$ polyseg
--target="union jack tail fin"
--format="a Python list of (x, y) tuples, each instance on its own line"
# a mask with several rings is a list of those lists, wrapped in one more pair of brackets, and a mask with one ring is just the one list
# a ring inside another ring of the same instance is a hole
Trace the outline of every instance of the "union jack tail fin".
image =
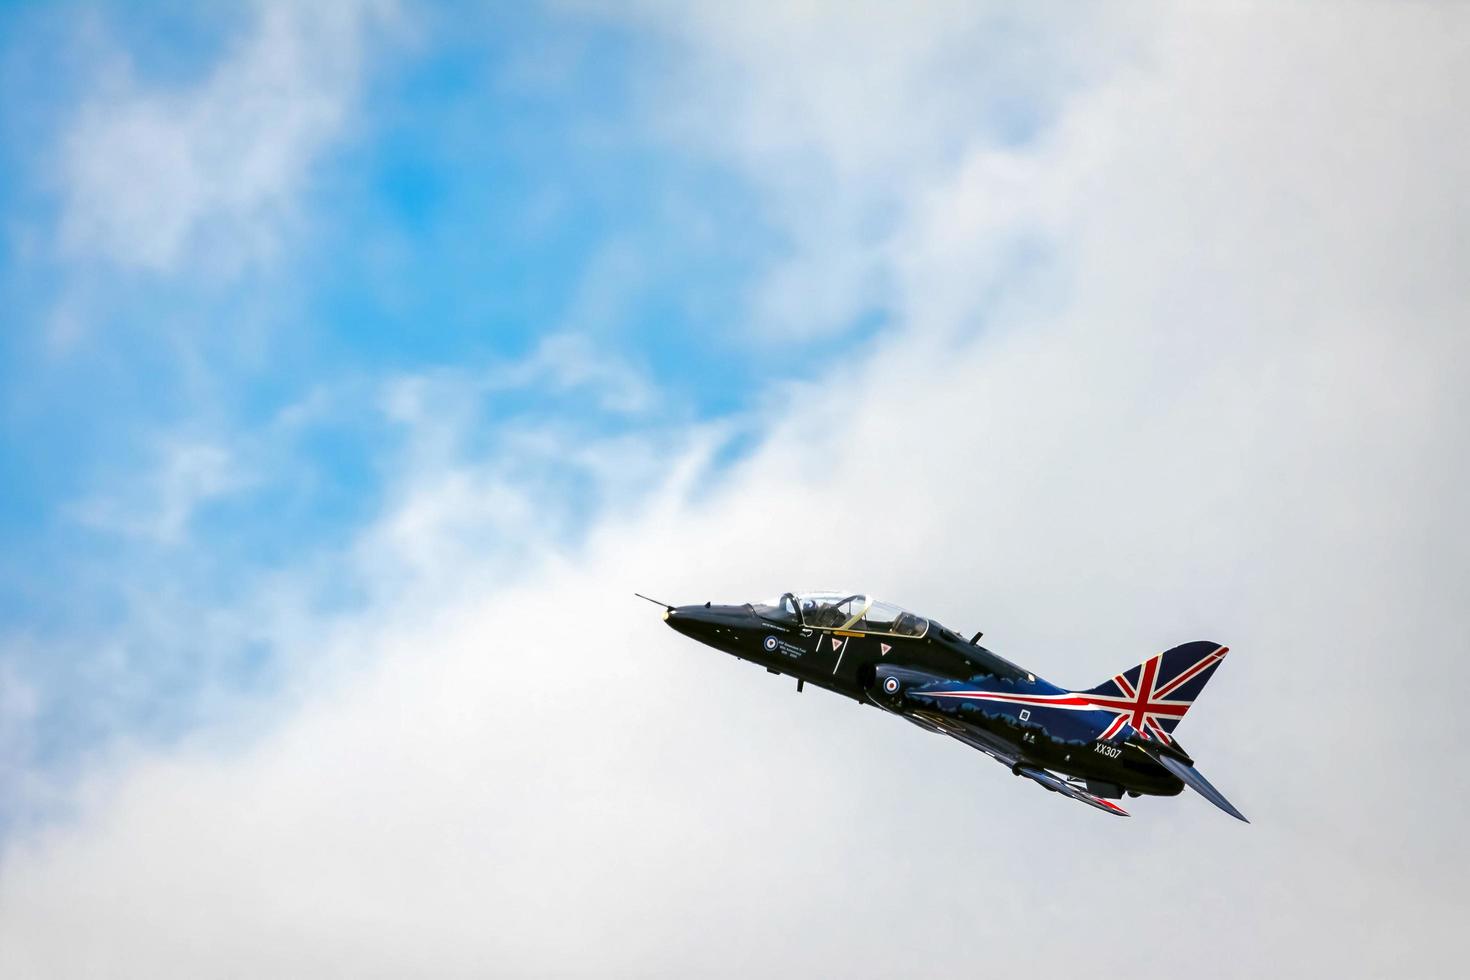
[(1115, 718), (1098, 737), (1105, 740), (1117, 735), (1130, 725), (1144, 737), (1167, 745), (1172, 743), (1171, 735), (1227, 653), (1229, 648), (1210, 641), (1194, 641), (1173, 648), (1113, 677), (1094, 688), (1081, 692), (1097, 707), (1114, 712)]

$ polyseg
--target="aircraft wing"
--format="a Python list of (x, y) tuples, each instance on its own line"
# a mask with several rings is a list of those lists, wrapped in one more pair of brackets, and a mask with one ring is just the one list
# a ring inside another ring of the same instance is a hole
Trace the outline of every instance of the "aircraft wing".
[(940, 679), (913, 669), (886, 665), (879, 671), (878, 680), (889, 700), (873, 699), (879, 706), (896, 713), (922, 728), (949, 736), (996, 759), (1016, 774), (1026, 776), (1049, 791), (1056, 792), (1113, 815), (1129, 817), (1126, 810), (1117, 804), (1086, 791), (1082, 785), (1027, 762), (1018, 752), (1016, 745), (958, 717), (918, 705), (904, 697), (903, 690), (906, 685), (921, 685)]
[(995, 739), (982, 729), (966, 725), (963, 721), (935, 712), (917, 711), (901, 715), (923, 729), (947, 735), (988, 755), (1010, 768), (1017, 774), (1026, 776), (1049, 791), (1057, 792), (1107, 813), (1118, 816), (1129, 816), (1128, 812), (1112, 801), (1093, 795), (1081, 787), (1047, 770), (1024, 764), (1015, 756), (1010, 745)]
[(996, 738), (977, 726), (968, 725), (965, 721), (930, 710), (922, 709), (911, 711), (899, 712), (900, 716), (924, 729), (949, 736), (990, 756), (1008, 767), (1015, 765), (1019, 760), (1010, 744)]
[(1087, 792), (1080, 787), (1046, 770), (1021, 765), (1017, 770), (1018, 774), (1026, 776), (1050, 791), (1055, 791), (1110, 814), (1125, 817), (1129, 816), (1128, 812), (1115, 803)]

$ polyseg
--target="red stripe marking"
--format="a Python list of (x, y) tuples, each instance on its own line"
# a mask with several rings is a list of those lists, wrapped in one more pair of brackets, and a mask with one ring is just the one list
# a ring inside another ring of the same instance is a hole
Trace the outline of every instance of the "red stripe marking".
[(1159, 740), (1166, 744), (1170, 744), (1171, 740), (1168, 734), (1157, 721), (1157, 720), (1151, 717), (1147, 723)]
[(1126, 723), (1126, 716), (1122, 714), (1116, 714), (1113, 720), (1098, 737), (1098, 740), (1106, 740), (1110, 739), (1118, 734)]
[(1044, 707), (1091, 707), (1093, 702), (1087, 697), (1075, 694), (1061, 695), (1017, 695), (993, 692), (960, 691), (946, 692), (926, 692), (920, 691), (914, 693), (920, 696), (990, 700)]
[(1131, 698), (1136, 697), (1136, 693), (1132, 685), (1128, 680), (1125, 674), (1120, 674), (1112, 679), (1124, 697)]
[(1093, 704), (1111, 711), (1123, 711), (1133, 714), (1137, 714), (1141, 703), (1143, 713), (1153, 713), (1173, 717), (1183, 717), (1193, 702), (1141, 702), (1137, 699), (1130, 700), (1089, 696), (1088, 700)]
[(1220, 647), (1187, 668), (1155, 694), (1159, 697), (1164, 697), (1184, 684), (1204, 670), (1218, 663), (1229, 650), (1225, 647)]

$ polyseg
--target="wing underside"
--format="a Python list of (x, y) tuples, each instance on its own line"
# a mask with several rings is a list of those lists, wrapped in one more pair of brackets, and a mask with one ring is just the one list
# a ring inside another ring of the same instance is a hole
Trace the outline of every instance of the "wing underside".
[(923, 729), (947, 735), (988, 755), (1010, 768), (1017, 774), (1025, 776), (1049, 791), (1056, 792), (1112, 815), (1129, 817), (1129, 813), (1117, 804), (1088, 792), (1080, 786), (1047, 770), (1022, 763), (1015, 753), (1013, 746), (992, 736), (983, 730), (966, 724), (962, 721), (936, 712), (918, 711), (901, 715)]
[(949, 736), (992, 757), (1009, 767), (1019, 761), (1011, 744), (994, 736), (982, 729), (936, 711), (925, 710), (902, 713), (903, 717), (924, 729)]
[(1017, 769), (1018, 774), (1026, 776), (1048, 790), (1057, 792), (1107, 813), (1118, 816), (1129, 816), (1128, 812), (1116, 803), (1088, 792), (1077, 785), (1047, 770), (1024, 766)]

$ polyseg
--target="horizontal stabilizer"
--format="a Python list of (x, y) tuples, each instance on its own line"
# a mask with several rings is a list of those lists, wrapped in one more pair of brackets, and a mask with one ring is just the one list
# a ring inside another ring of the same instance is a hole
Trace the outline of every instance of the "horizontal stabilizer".
[(1129, 813), (1118, 805), (1089, 793), (1046, 770), (1021, 765), (1015, 771), (1020, 775), (1026, 776), (1050, 791), (1058, 792), (1110, 814), (1127, 817)]
[(1196, 769), (1182, 761), (1160, 752), (1156, 757), (1157, 761), (1186, 784), (1212, 803), (1237, 819), (1249, 823), (1248, 819), (1239, 811), (1201, 774)]

